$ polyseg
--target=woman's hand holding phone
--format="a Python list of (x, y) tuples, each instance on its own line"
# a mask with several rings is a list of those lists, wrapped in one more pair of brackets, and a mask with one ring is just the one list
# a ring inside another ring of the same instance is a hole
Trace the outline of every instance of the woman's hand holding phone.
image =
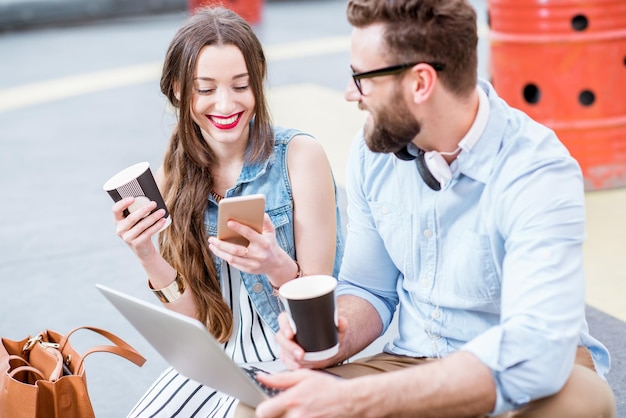
[(218, 216), (218, 232), (217, 237), (209, 237), (209, 244), (211, 251), (234, 267), (241, 271), (252, 274), (266, 274), (272, 283), (281, 283), (294, 277), (295, 272), (298, 268), (293, 260), (277, 243), (275, 230), (270, 218), (264, 211), (264, 195), (249, 195), (233, 198), (225, 198), (220, 201)]
[(265, 196), (262, 194), (254, 194), (222, 199), (219, 203), (218, 215), (217, 235), (218, 239), (243, 246), (247, 246), (250, 240), (236, 230), (228, 226), (228, 222), (232, 220), (244, 225), (259, 233), (262, 232), (265, 207)]
[(281, 263), (289, 262), (290, 258), (280, 247), (276, 240), (275, 229), (268, 215), (264, 214), (262, 226), (262, 230), (260, 233), (252, 228), (234, 220), (230, 220), (226, 222), (228, 227), (239, 234), (246, 239), (247, 246), (233, 243), (228, 241), (221, 240), (216, 237), (209, 237), (209, 246), (212, 252), (217, 256), (225, 260), (232, 266), (242, 271), (252, 274), (265, 274), (271, 277), (277, 270), (281, 270)]

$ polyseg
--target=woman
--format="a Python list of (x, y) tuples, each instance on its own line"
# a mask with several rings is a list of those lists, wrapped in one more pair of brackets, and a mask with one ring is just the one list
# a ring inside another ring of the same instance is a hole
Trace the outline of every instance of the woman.
[[(266, 74), (266, 61), (260, 42), (249, 25), (235, 13), (223, 8), (206, 8), (198, 11), (180, 28), (171, 43), (165, 59), (161, 81), (161, 91), (177, 111), (178, 119), (161, 167), (155, 176), (172, 218), (172, 224), (159, 234), (158, 251), (151, 239), (165, 224), (163, 209), (146, 216), (157, 206), (154, 202), (124, 218), (124, 212), (133, 202), (133, 198), (126, 198), (112, 206), (118, 234), (136, 254), (148, 276), (148, 284), (167, 308), (198, 318), (223, 345), (225, 351), (238, 363), (273, 362), (280, 356), (273, 337), (278, 328), (277, 317), (282, 309), (274, 291), (282, 284), (306, 274), (338, 274), (343, 247), (334, 183), (329, 163), (321, 145), (306, 133), (271, 125), (263, 85)], [(233, 413), (236, 400), (185, 378), (168, 368), (133, 409), (130, 416), (226, 416)], [(265, 216), (262, 234), (232, 220), (228, 225), (250, 241), (245, 247), (216, 239), (217, 209), (221, 198), (262, 193), (266, 198)]]

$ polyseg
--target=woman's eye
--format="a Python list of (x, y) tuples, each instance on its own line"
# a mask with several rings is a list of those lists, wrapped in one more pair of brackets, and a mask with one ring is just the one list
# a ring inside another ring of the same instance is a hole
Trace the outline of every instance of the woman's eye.
[(200, 94), (210, 94), (214, 92), (216, 90), (212, 88), (197, 88), (196, 91)]
[(238, 86), (234, 87), (234, 90), (239, 92), (244, 91), (246, 91), (249, 87), (249, 85), (245, 85), (247, 86)]

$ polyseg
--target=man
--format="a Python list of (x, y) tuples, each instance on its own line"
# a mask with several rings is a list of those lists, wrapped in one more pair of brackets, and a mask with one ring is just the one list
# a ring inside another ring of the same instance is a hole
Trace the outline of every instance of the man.
[[(326, 362), (306, 363), (283, 314), (278, 340), (282, 348), (281, 358), (294, 372), (261, 377), (266, 384), (287, 390), (256, 408), (257, 417), (376, 417), (381, 416), (434, 417), (476, 417), (490, 415), (525, 417), (615, 417), (615, 399), (604, 378), (610, 366), (607, 348), (588, 334), (585, 312), (582, 244), (584, 239), (584, 194), (581, 170), (554, 133), (503, 102), (488, 83), (477, 80), (477, 33), (475, 12), (467, 0), (348, 0), (347, 15), (353, 29), (351, 49), (353, 80), (345, 94), (370, 116), (353, 146), (348, 166), (348, 234), (338, 289), (340, 353)], [(332, 368), (364, 348), (387, 329), (398, 305), (399, 334), (382, 354)], [(325, 372), (306, 370), (311, 368), (326, 368)]]

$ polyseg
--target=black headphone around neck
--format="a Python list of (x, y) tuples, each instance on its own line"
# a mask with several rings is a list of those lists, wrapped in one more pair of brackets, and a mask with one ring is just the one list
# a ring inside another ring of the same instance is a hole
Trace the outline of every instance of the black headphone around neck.
[[(404, 161), (416, 160), (416, 164), (420, 175), (424, 181), (432, 190), (437, 191), (441, 190), (446, 184), (452, 176), (450, 169), (447, 163), (440, 154), (435, 151), (429, 151), (427, 160), (425, 151), (410, 144), (394, 153), (396, 157)], [(416, 152), (415, 156), (411, 151)], [(409, 152), (409, 145), (411, 149)]]
[(453, 155), (461, 150), (470, 150), (480, 138), (487, 124), (490, 111), (489, 99), (484, 91), (481, 87), (477, 87), (479, 102), (477, 114), (474, 122), (467, 133), (458, 144), (456, 149), (451, 152), (425, 151), (410, 143), (394, 153), (397, 158), (404, 161), (416, 160), (418, 171), (425, 183), (434, 191), (438, 191), (445, 187), (452, 178), (452, 173), (449, 165), (442, 155)]

